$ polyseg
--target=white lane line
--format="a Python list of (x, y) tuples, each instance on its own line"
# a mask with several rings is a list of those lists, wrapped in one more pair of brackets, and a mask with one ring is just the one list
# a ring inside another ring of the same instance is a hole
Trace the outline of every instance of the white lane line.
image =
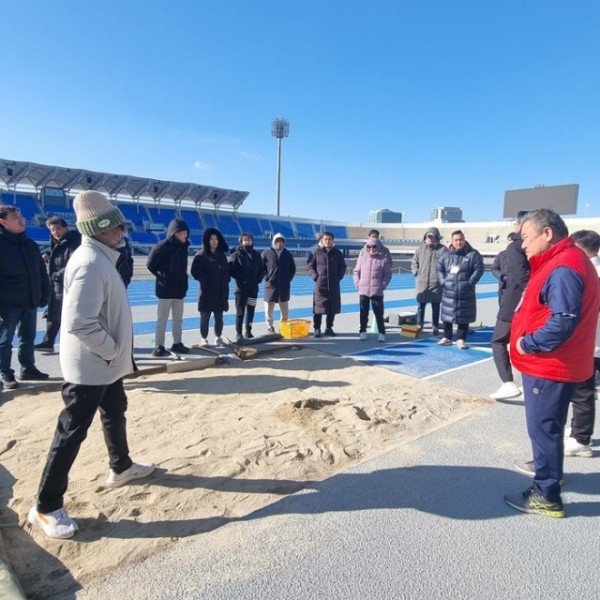
[(467, 368), (474, 365), (493, 360), (493, 357), (483, 359), (463, 365), (454, 368), (439, 372), (435, 374), (421, 378), (421, 380), (426, 380), (441, 376), (451, 372)]

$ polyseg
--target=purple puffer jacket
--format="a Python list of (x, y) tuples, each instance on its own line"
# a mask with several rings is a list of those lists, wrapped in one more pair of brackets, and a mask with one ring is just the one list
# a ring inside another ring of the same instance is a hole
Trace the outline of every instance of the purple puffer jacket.
[(353, 272), (355, 286), (357, 287), (360, 295), (364, 295), (369, 297), (378, 296), (383, 296), (384, 291), (391, 281), (392, 273), (388, 258), (379, 249), (375, 254), (366, 253), (359, 257)]

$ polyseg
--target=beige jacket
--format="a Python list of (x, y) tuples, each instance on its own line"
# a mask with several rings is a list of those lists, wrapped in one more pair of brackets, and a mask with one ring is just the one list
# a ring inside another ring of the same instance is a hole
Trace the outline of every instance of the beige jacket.
[(131, 311), (125, 287), (115, 265), (120, 255), (118, 251), (90, 237), (84, 236), (81, 246), (74, 252), (67, 265), (64, 278), (64, 296), (62, 312), (60, 351), (60, 364), (65, 381), (73, 384), (94, 385), (109, 385), (133, 371), (133, 331)]

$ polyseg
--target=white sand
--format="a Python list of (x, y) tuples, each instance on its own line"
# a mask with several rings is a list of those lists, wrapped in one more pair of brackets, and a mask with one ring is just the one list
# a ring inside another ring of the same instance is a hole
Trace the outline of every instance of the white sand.
[(104, 486), (109, 466), (98, 418), (94, 422), (72, 470), (65, 506), (82, 530), (72, 541), (51, 540), (26, 525), (26, 513), (32, 504), (62, 401), (59, 392), (16, 397), (0, 406), (0, 475), (3, 536), (15, 571), (27, 593), (33, 597), (45, 597), (103, 577), (190, 536), (196, 536), (244, 515), (350, 466), (457, 419), (483, 406), (480, 399), (373, 366), (308, 350), (275, 357), (183, 374), (146, 376), (128, 383), (128, 437), (133, 460), (157, 463), (158, 469), (150, 478), (116, 490)]

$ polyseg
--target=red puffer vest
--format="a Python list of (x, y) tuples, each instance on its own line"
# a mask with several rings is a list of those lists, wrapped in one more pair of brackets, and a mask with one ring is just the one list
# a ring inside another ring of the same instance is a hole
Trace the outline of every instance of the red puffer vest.
[[(583, 251), (575, 246), (571, 238), (565, 238), (545, 252), (530, 259), (531, 275), (520, 305), (516, 309), (511, 329), (510, 356), (512, 364), (522, 373), (535, 377), (564, 382), (582, 382), (592, 376), (596, 326), (600, 304), (600, 290), (598, 276), (590, 260)], [(515, 349), (518, 338), (540, 330), (551, 316), (551, 309), (540, 302), (540, 293), (553, 270), (560, 266), (566, 266), (574, 270), (583, 280), (584, 290), (579, 322), (569, 339), (553, 351), (522, 355)]]

